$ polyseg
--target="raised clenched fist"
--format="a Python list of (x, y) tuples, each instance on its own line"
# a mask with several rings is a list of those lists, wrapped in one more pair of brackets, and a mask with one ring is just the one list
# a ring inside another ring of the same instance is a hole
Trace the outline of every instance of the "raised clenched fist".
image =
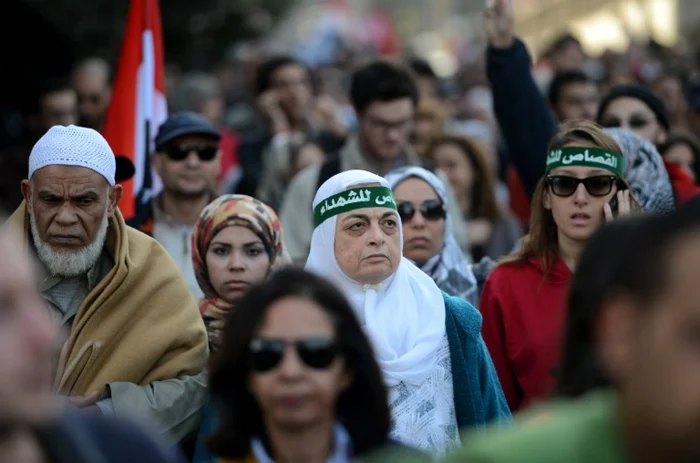
[(514, 38), (514, 25), (513, 0), (486, 0), (484, 15), (484, 28), (490, 45), (495, 48), (511, 48)]

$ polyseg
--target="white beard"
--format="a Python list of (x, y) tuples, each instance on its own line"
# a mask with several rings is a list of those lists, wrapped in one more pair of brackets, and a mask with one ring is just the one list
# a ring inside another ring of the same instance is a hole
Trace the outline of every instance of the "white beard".
[(89, 269), (93, 267), (101, 255), (106, 239), (109, 221), (107, 208), (105, 208), (105, 213), (97, 235), (93, 242), (86, 246), (75, 252), (59, 252), (53, 249), (51, 245), (41, 240), (33, 210), (30, 214), (30, 227), (33, 240), (39, 259), (51, 274), (52, 276), (69, 277), (73, 277), (86, 274)]

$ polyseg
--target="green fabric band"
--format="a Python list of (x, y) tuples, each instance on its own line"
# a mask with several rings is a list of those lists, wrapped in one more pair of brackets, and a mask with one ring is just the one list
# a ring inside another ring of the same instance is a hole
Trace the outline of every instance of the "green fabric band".
[(549, 152), (546, 163), (546, 173), (549, 173), (552, 169), (560, 167), (581, 166), (606, 169), (621, 177), (623, 176), (624, 168), (624, 161), (622, 156), (617, 153), (598, 148), (578, 147), (566, 147), (556, 149)]
[(374, 208), (378, 207), (396, 210), (397, 208), (391, 189), (384, 187), (367, 187), (363, 188), (355, 188), (347, 190), (332, 196), (320, 202), (314, 209), (314, 216), (315, 228), (333, 216), (353, 210), (365, 208)]

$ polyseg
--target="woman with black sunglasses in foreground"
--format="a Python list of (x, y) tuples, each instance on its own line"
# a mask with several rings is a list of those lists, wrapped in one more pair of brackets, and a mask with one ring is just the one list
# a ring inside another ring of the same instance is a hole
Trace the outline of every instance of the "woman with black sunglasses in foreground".
[[(225, 328), (223, 344), (213, 360), (210, 381), (211, 392), (220, 412), (220, 425), (209, 441), (209, 448), (221, 457), (221, 462), (265, 462), (343, 463), (382, 449), (388, 442), (390, 419), (386, 390), (371, 348), (349, 304), (337, 289), (327, 282), (302, 270), (286, 269), (273, 274), (269, 280), (249, 292), (231, 313)], [(392, 450), (415, 455), (421, 454), (396, 445)]]
[(521, 410), (533, 402), (547, 397), (555, 385), (566, 305), (567, 290), (580, 253), (588, 239), (600, 225), (618, 215), (626, 215), (638, 208), (623, 176), (624, 163), (619, 145), (594, 122), (574, 121), (563, 124), (550, 142), (545, 173), (533, 194), (530, 233), (524, 238), (522, 247), (516, 254), (505, 259), (491, 274), (486, 282), (480, 303), (483, 320), (482, 334), (493, 360), (511, 411)]
[(447, 212), (447, 196), (443, 182), (435, 175), (424, 168), (416, 167), (403, 167), (390, 172), (385, 177), (393, 191), (398, 213), (401, 219), (404, 238), (403, 255), (414, 262), (424, 272), (429, 275), (441, 290), (450, 295), (461, 298), (478, 307), (479, 293), (477, 278), (452, 234), (451, 218)]

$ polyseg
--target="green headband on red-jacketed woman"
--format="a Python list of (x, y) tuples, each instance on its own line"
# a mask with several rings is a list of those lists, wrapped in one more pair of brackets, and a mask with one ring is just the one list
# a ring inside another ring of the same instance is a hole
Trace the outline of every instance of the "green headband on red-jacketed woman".
[(548, 155), (546, 162), (546, 174), (552, 170), (559, 167), (580, 166), (605, 169), (610, 171), (620, 177), (623, 177), (624, 167), (624, 160), (621, 154), (599, 148), (579, 147), (567, 147), (551, 150)]

